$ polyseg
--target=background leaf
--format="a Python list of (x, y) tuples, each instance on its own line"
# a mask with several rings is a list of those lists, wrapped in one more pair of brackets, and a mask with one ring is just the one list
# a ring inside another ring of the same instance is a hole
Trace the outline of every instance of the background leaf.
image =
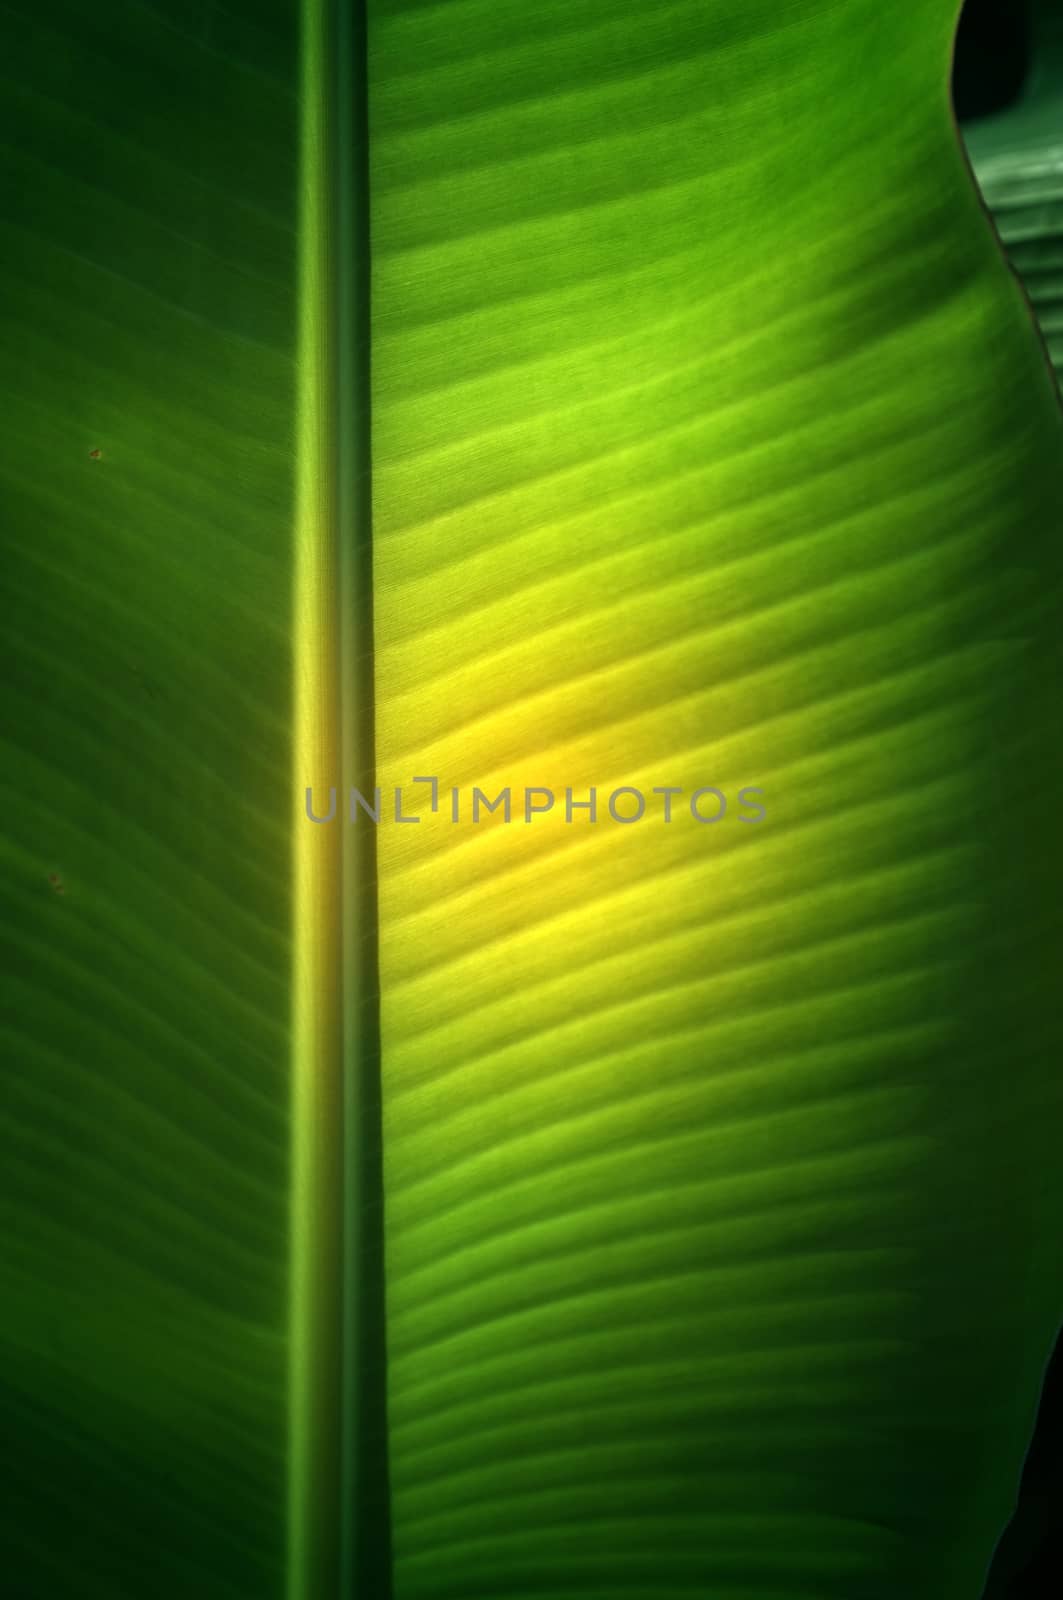
[(978, 181), (1014, 268), (1028, 294), (1057, 373), (1063, 368), (1063, 79), (1063, 18), (1053, 0), (1039, 0), (1035, 10), (1028, 79), (1018, 102), (997, 115), (976, 121), (965, 132), (965, 140)]

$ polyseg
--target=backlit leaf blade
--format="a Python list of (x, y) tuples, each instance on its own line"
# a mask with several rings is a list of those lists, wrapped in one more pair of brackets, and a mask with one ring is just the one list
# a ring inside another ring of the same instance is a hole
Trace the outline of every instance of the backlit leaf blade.
[[(1010, 1509), (1060, 1305), (1058, 801), (1061, 420), (1028, 313), (986, 223), (948, 113), (949, 6), (754, 2), (288, 5), (249, 8), (112, 6), (96, 28), (70, 5), (14, 6), (4, 135), (19, 181), (6, 229), (6, 312), (18, 383), (4, 476), (14, 514), (6, 552), (9, 1050), (5, 1087), (4, 1408), (18, 1423), (20, 1486), (4, 1508), (16, 1594), (386, 1597), (410, 1600), (481, 1596), (971, 1597)], [(682, 788), (674, 821), (611, 822), (607, 798), (618, 786)], [(348, 824), (346, 789), (375, 782), (423, 821)], [(514, 821), (470, 822), (471, 785), (514, 791)], [(693, 821), (689, 792), (713, 784), (731, 802), (721, 825)], [(564, 821), (564, 791), (596, 785), (601, 819)], [(304, 786), (341, 797), (331, 828), (306, 821)], [(524, 786), (552, 787), (555, 811), (523, 822)], [(765, 823), (736, 820), (742, 786), (764, 788)], [(383, 1186), (374, 1095), (383, 1090)]]
[[(435, 774), (442, 800), (415, 786), (421, 825), (379, 830), (392, 1482), (396, 1591), (405, 1600), (482, 1596), (968, 1597), (975, 1600), (1013, 1498), (1060, 1304), (1056, 981), (1060, 857), (1050, 793), (1058, 795), (1061, 420), (1026, 310), (986, 224), (948, 113), (949, 6), (541, 6), (521, 11), (477, 4), (381, 10), (371, 41), (373, 78), (374, 448), (378, 750), (385, 787)], [(699, 785), (718, 785), (732, 805), (718, 828), (692, 822), (686, 800)], [(649, 797), (645, 819), (611, 824), (605, 802), (623, 784)], [(475, 784), (493, 799), (510, 783), (517, 815), (470, 821)], [(769, 817), (759, 829), (736, 821), (737, 790), (761, 784)], [(518, 806), (526, 784), (554, 790), (555, 811), (525, 826)], [(565, 788), (583, 802), (594, 784), (603, 817), (564, 819)], [(654, 784), (685, 790), (670, 826)]]

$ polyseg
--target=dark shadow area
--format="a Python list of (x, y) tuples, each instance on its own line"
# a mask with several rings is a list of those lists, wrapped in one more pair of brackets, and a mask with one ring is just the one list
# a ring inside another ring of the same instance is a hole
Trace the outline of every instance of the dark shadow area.
[(1031, 47), (1031, 6), (1028, 0), (967, 0), (957, 34), (952, 87), (954, 108), (958, 121), (970, 121), (1006, 110), (1020, 98), (1029, 70)]
[(1017, 1509), (1001, 1540), (991, 1567), (983, 1600), (1048, 1600), (1063, 1592), (1063, 1336), (1057, 1343), (1046, 1377), (1034, 1437), (1025, 1465)]

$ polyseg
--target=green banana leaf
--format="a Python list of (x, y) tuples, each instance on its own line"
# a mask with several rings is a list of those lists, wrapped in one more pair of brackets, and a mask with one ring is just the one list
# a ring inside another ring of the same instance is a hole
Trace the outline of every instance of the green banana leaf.
[[(5, 534), (5, 929), (0, 1413), (8, 1422), (3, 1571), (16, 1600), (334, 1600), (897, 1600), (975, 1600), (1013, 1504), (1063, 1298), (1060, 1043), (1063, 416), (1030, 314), (986, 217), (952, 117), (947, 85), (957, 0), (434, 0), (104, 0), (7, 0), (4, 11)], [(714, 787), (730, 802), (718, 826), (696, 820), (689, 796)], [(471, 820), (472, 788), (515, 805)], [(741, 790), (759, 789), (763, 820), (743, 826)], [(526, 789), (558, 797), (525, 822)]]

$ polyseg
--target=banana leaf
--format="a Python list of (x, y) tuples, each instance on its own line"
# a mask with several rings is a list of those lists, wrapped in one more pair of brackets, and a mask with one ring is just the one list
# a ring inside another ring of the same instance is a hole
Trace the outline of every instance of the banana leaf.
[[(0, 1414), (8, 1425), (4, 1582), (17, 1600), (490, 1600), (976, 1600), (1015, 1496), (1063, 1299), (1060, 1043), (1063, 417), (1032, 316), (983, 209), (948, 99), (956, 0), (447, 0), (104, 0), (7, 0), (4, 10), (5, 607), (5, 870)], [(514, 801), (473, 821), (472, 790)]]

